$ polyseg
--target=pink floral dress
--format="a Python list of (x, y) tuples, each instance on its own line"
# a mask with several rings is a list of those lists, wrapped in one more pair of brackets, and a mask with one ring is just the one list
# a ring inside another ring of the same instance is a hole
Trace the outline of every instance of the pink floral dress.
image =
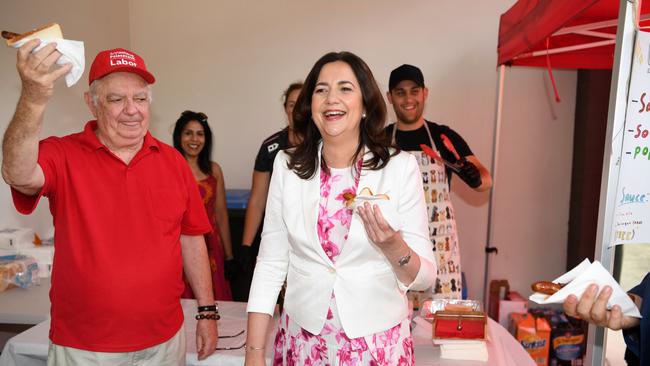
[[(286, 313), (282, 314), (274, 345), (274, 365), (341, 366), (361, 365), (384, 366), (392, 365), (409, 366), (414, 364), (413, 347), (408, 318), (390, 329), (367, 336), (351, 339), (344, 332), (337, 311), (336, 299), (333, 292), (330, 305), (324, 327), (319, 334), (312, 334), (300, 327)], [(321, 170), (321, 197), (319, 207), (318, 234), (322, 248), (334, 264), (346, 241), (353, 213), (351, 209), (345, 207), (343, 194), (347, 192), (355, 193), (358, 183), (358, 176), (354, 178), (351, 167), (346, 169), (330, 169), (330, 175)]]

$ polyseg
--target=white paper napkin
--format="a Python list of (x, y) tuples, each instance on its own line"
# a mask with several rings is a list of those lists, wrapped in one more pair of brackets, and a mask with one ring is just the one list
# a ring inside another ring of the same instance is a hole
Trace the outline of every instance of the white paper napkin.
[[(82, 76), (85, 68), (85, 61), (84, 44), (82, 41), (78, 41), (54, 38), (49, 39), (41, 39), (40, 45), (34, 49), (34, 52), (39, 50), (46, 45), (53, 42), (57, 42), (57, 50), (63, 55), (55, 62), (59, 65), (70, 63), (74, 66), (72, 68), (65, 78), (67, 87), (70, 87), (76, 83)], [(27, 41), (19, 41), (11, 47), (17, 48), (21, 47)]]
[(488, 351), (485, 342), (477, 342), (479, 343), (467, 344), (444, 344), (440, 346), (441, 358), (445, 359), (487, 362), (488, 360)]
[(619, 305), (624, 315), (641, 318), (641, 315), (638, 309), (626, 293), (606, 269), (602, 265), (598, 260), (591, 263), (587, 258), (584, 261), (570, 271), (552, 281), (555, 283), (566, 283), (564, 287), (553, 295), (547, 295), (539, 293), (534, 293), (528, 298), (534, 302), (540, 304), (563, 303), (568, 296), (572, 294), (580, 298), (589, 285), (593, 284), (597, 284), (600, 291), (606, 284), (612, 288), (612, 294), (607, 304), (608, 310), (614, 305)]

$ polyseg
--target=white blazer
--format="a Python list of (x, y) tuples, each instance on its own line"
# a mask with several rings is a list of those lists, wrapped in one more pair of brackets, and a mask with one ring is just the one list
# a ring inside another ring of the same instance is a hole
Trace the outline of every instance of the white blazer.
[(311, 334), (319, 334), (324, 326), (333, 290), (342, 326), (347, 335), (352, 338), (369, 335), (391, 328), (408, 316), (408, 302), (405, 294), (407, 289), (424, 290), (432, 286), (436, 277), (436, 267), (428, 230), (428, 223), (420, 172), (414, 157), (404, 151), (392, 157), (382, 170), (362, 170), (357, 192), (367, 186), (374, 194), (385, 193), (390, 197), (390, 205), (394, 207), (401, 222), (401, 235), (412, 250), (420, 256), (421, 267), (413, 283), (405, 285), (399, 281), (386, 257), (367, 237), (361, 218), (354, 213), (347, 240), (335, 264), (327, 256), (320, 244), (317, 232), (317, 223), (320, 194), (320, 170), (309, 180), (301, 179), (287, 167), (288, 156), (283, 150), (276, 155), (267, 201), (263, 233), (246, 311), (273, 314), (278, 294), (286, 278), (285, 310), (291, 319)]

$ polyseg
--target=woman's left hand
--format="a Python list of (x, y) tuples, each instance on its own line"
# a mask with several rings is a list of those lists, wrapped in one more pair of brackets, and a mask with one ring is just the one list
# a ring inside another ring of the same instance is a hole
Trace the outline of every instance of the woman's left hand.
[(369, 239), (382, 250), (390, 250), (401, 246), (401, 237), (398, 231), (393, 230), (384, 218), (378, 205), (372, 205), (368, 202), (364, 202), (363, 205), (358, 206), (357, 210), (362, 220)]

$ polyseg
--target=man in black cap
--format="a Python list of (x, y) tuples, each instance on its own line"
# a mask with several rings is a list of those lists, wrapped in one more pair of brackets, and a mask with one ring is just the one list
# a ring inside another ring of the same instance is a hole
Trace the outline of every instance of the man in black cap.
[(430, 238), (433, 244), (438, 267), (438, 277), (432, 290), (434, 298), (460, 298), (462, 285), (460, 263), (460, 255), (454, 213), (449, 191), (452, 173), (458, 175), (464, 182), (477, 191), (484, 191), (490, 189), (492, 183), (490, 173), (474, 155), (463, 138), (449, 127), (424, 120), (423, 114), (424, 105), (428, 95), (421, 70), (414, 66), (405, 64), (391, 71), (389, 82), (388, 101), (392, 104), (398, 121), (388, 126), (386, 131), (396, 146), (405, 151), (412, 153), (417, 158), (422, 176), (424, 191), (428, 209)]

